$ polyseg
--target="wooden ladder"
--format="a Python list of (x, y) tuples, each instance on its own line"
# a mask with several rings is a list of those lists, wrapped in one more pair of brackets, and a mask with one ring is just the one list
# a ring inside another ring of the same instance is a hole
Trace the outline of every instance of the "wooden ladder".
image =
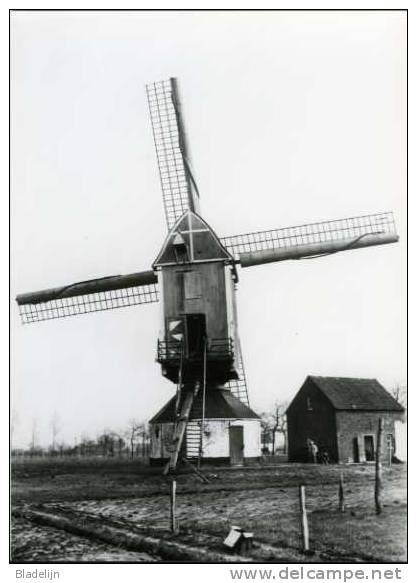
[(163, 472), (165, 475), (171, 472), (175, 471), (178, 461), (178, 459), (183, 442), (190, 414), (194, 399), (200, 388), (200, 382), (198, 381), (194, 383), (193, 387), (185, 391), (184, 397), (181, 404), (179, 414), (175, 422), (172, 443), (172, 451), (168, 462)]
[[(186, 453), (185, 457), (188, 461), (196, 459), (199, 467), (203, 451), (203, 430), (205, 414), (205, 402), (206, 388), (207, 358), (206, 341), (204, 342), (203, 365), (203, 382), (195, 381), (194, 385), (186, 390), (182, 387), (183, 365), (183, 359), (181, 354), (179, 378), (175, 408), (175, 422), (172, 441), (172, 451), (168, 462), (164, 470), (164, 474), (175, 471), (182, 446), (185, 438), (185, 445)], [(201, 420), (194, 421), (189, 421), (189, 416), (197, 395), (199, 395), (199, 404), (201, 408)]]
[(189, 421), (186, 430), (186, 458), (190, 461), (197, 461), (197, 466), (199, 469), (204, 452), (203, 449), (203, 441), (205, 417), (206, 393), (207, 365), (207, 340), (204, 341), (203, 356), (203, 372), (202, 387), (195, 399), (193, 408), (195, 420)]

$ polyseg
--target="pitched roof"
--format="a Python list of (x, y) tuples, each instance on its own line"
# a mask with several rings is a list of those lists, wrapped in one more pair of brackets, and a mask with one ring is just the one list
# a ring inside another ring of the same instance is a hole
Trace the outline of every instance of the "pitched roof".
[(190, 210), (188, 210), (180, 217), (169, 232), (159, 253), (153, 264), (153, 268), (158, 266), (174, 264), (178, 263), (175, 250), (175, 242), (182, 241), (186, 248), (188, 253), (188, 261), (200, 261), (217, 259), (220, 260), (232, 260), (232, 257), (210, 226), (198, 215)]
[(311, 380), (331, 402), (335, 409), (342, 410), (362, 410), (385, 411), (404, 411), (404, 409), (384, 387), (375, 379), (340, 377), (307, 376), (307, 380)]
[[(241, 401), (232, 395), (230, 391), (225, 389), (214, 389), (206, 391), (205, 416), (206, 419), (258, 419), (259, 417), (256, 413)], [(174, 396), (148, 423), (174, 422), (175, 417), (175, 403), (176, 397)], [(201, 400), (197, 397), (194, 401), (190, 415), (190, 420), (195, 419), (201, 419)]]

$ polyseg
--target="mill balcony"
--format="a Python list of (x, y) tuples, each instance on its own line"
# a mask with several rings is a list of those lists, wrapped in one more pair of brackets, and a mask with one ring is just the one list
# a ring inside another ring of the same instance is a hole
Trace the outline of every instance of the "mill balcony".
[[(195, 363), (202, 363), (204, 359), (204, 345), (203, 341), (199, 346), (189, 346), (182, 341), (164, 341), (158, 340), (157, 347), (157, 362), (170, 366), (179, 366), (182, 360)], [(223, 338), (219, 339), (213, 339), (207, 340), (206, 347), (206, 355), (207, 361), (212, 363), (217, 362), (230, 362), (234, 360), (235, 352), (232, 338)]]

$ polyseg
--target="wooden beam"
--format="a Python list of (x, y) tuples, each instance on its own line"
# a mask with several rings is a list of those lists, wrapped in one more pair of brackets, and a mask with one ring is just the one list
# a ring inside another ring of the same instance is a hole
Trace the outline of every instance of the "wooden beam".
[(308, 520), (305, 503), (305, 486), (300, 484), (299, 489), (299, 493), (300, 515), (302, 535), (302, 550), (305, 552), (309, 552), (310, 549), (309, 544), (309, 533)]
[(381, 447), (382, 425), (382, 418), (379, 418), (378, 422), (377, 441), (376, 451), (375, 468), (375, 488), (374, 492), (375, 504), (375, 510), (377, 515), (381, 513), (382, 509), (380, 500), (381, 480)]
[(340, 473), (339, 486), (339, 511), (343, 513), (345, 512), (345, 506), (344, 489), (343, 472)]
[(288, 260), (298, 260), (308, 257), (332, 254), (334, 253), (372, 246), (398, 242), (399, 238), (396, 234), (384, 234), (370, 234), (355, 238), (354, 237), (337, 240), (318, 243), (302, 244), (292, 246), (262, 250), (249, 252), (240, 254), (240, 263), (243, 268), (263, 264)]
[(121, 275), (106, 277), (79, 282), (60, 287), (37, 291), (18, 295), (16, 298), (18, 305), (35, 304), (50, 301), (56, 299), (71, 297), (133, 287), (154, 284), (158, 282), (157, 275), (152, 271), (146, 271), (125, 275)]

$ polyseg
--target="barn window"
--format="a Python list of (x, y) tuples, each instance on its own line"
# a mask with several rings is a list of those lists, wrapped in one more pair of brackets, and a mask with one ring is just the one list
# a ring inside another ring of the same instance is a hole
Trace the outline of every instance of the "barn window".
[(311, 399), (310, 397), (307, 397), (307, 409), (308, 411), (312, 411), (313, 409)]
[(160, 430), (159, 426), (156, 426), (155, 429), (155, 438), (158, 439), (159, 437)]

